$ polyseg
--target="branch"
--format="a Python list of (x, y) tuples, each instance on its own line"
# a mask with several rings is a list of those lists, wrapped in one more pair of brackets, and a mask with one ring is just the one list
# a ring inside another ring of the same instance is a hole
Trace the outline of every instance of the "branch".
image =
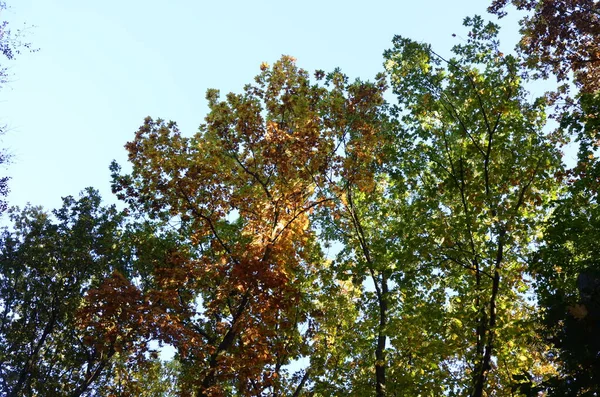
[(310, 368), (306, 369), (302, 378), (300, 382), (296, 388), (292, 396), (293, 397), (299, 397), (301, 392), (304, 387), (310, 376)]
[(267, 186), (259, 177), (256, 173), (249, 170), (239, 159), (236, 154), (232, 153), (230, 155), (246, 173), (253, 177), (261, 186), (270, 200), (273, 201), (273, 198)]
[(313, 208), (325, 202), (332, 200), (331, 198), (325, 198), (318, 201), (314, 202), (307, 207), (305, 207), (300, 211), (295, 214), (274, 237), (271, 242), (272, 243), (274, 244), (279, 237), (280, 237), (284, 230), (286, 230), (288, 226), (296, 220), (299, 216)]

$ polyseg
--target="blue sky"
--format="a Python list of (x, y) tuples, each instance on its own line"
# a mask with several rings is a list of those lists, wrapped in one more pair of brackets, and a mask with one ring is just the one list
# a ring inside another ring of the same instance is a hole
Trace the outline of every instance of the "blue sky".
[[(76, 195), (88, 185), (99, 189), (106, 201), (111, 202), (109, 164), (114, 158), (123, 165), (127, 160), (123, 146), (133, 135), (146, 116), (159, 117), (177, 122), (184, 134), (192, 135), (203, 121), (207, 109), (204, 95), (207, 88), (238, 92), (258, 73), (261, 62), (272, 63), (285, 53), (296, 57), (300, 66), (311, 71), (318, 69), (331, 70), (338, 66), (352, 78), (370, 79), (382, 69), (382, 54), (396, 34), (431, 43), (437, 52), (445, 54), (464, 36), (463, 17), (484, 13), (488, 2), (479, 0), (357, 1), (211, 1), (72, 0), (8, 0), (11, 9), (0, 15), (15, 27), (34, 24), (27, 37), (40, 51), (32, 54), (24, 54), (8, 65), (13, 76), (11, 83), (0, 91), (0, 122), (10, 127), (0, 144), (13, 155), (13, 163), (0, 171), (11, 176), (9, 204), (22, 206), (28, 202), (50, 208), (58, 207), (62, 196)], [(517, 40), (517, 26), (514, 15), (502, 21), (504, 44), (509, 50)]]

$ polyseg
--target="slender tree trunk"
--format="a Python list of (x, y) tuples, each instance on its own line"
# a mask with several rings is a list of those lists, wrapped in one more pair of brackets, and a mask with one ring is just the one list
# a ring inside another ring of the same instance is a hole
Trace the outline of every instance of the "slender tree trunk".
[(490, 310), (489, 323), (486, 330), (485, 346), (483, 356), (475, 374), (474, 387), (472, 397), (482, 397), (487, 380), (487, 375), (491, 367), (491, 359), (494, 347), (495, 337), (496, 315), (496, 303), (498, 295), (499, 283), (499, 273), (496, 269), (494, 275), (491, 300), (490, 301)]
[(489, 321), (485, 328), (485, 345), (483, 355), (479, 364), (476, 368), (472, 397), (482, 397), (487, 381), (487, 376), (491, 366), (491, 360), (493, 352), (495, 340), (495, 331), (497, 315), (496, 306), (499, 294), (500, 278), (500, 270), (503, 258), (504, 241), (505, 231), (503, 230), (499, 233), (498, 240), (498, 249), (494, 269), (492, 288), (489, 304)]
[(388, 288), (387, 277), (382, 273), (382, 279), (381, 292), (379, 298), (379, 313), (380, 311), (377, 344), (375, 355), (376, 361), (375, 365), (376, 381), (376, 397), (385, 397), (386, 393), (386, 366), (385, 357), (386, 331), (388, 312)]
[(379, 316), (377, 336), (377, 345), (375, 351), (375, 365), (376, 397), (386, 397), (386, 366), (385, 359), (386, 331), (388, 311), (388, 281), (385, 272), (381, 272), (381, 281), (379, 280), (375, 271), (373, 258), (371, 256), (369, 246), (361, 222), (355, 209), (351, 190), (347, 190), (347, 196), (351, 218), (364, 256), (375, 287), (379, 308)]

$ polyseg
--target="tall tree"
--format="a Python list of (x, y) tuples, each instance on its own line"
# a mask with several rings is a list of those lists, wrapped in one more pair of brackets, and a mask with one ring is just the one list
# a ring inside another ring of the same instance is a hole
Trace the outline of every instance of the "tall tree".
[[(202, 396), (236, 393), (242, 395), (298, 395), (323, 373), (312, 361), (326, 360), (327, 352), (314, 353), (315, 349), (328, 347), (322, 339), (324, 323), (334, 324), (339, 313), (333, 313), (327, 304), (334, 297), (323, 294), (344, 295), (335, 280), (317, 279), (319, 272), (326, 267), (309, 217), (312, 212), (336, 198), (325, 193), (325, 186), (343, 177), (350, 178), (359, 185), (369, 184), (372, 173), (363, 163), (377, 147), (378, 108), (383, 102), (381, 85), (361, 82), (350, 83), (339, 71), (328, 75), (318, 70), (315, 84), (291, 57), (284, 57), (271, 67), (263, 63), (254, 84), (246, 86), (243, 94), (229, 94), (221, 101), (216, 90), (207, 91), (210, 112), (199, 133), (190, 138), (183, 137), (174, 124), (148, 118), (127, 147), (133, 168), (131, 175), (120, 175), (115, 164), (115, 191), (134, 207), (158, 219), (178, 221), (181, 236), (186, 236), (189, 248), (172, 253), (171, 258), (154, 276), (156, 288), (146, 293), (154, 314), (158, 338), (176, 347), (187, 387)], [(311, 365), (296, 374), (288, 374), (290, 363), (310, 353)], [(348, 302), (342, 295), (338, 303)]]
[(498, 25), (484, 23), (480, 17), (464, 20), (471, 30), (466, 44), (453, 47), (454, 57), (447, 60), (433, 52), (429, 46), (398, 37), (394, 41), (394, 48), (386, 52), (387, 66), (391, 74), (392, 84), (405, 114), (403, 120), (413, 132), (419, 154), (429, 166), (419, 176), (417, 198), (429, 207), (430, 221), (423, 225), (425, 234), (438, 246), (431, 254), (436, 264), (434, 272), (442, 274), (443, 285), (449, 295), (445, 315), (453, 325), (447, 337), (453, 341), (453, 358), (445, 362), (452, 375), (448, 377), (451, 393), (479, 397), (493, 393), (509, 395), (514, 375), (530, 369), (537, 374), (543, 372), (543, 343), (539, 349), (530, 323), (533, 307), (526, 302), (527, 282), (527, 267), (524, 259), (534, 241), (539, 223), (546, 215), (544, 204), (549, 202), (556, 188), (555, 171), (561, 169), (559, 152), (544, 131), (544, 102), (540, 100), (529, 103), (521, 79), (520, 60), (499, 52), (497, 38)]
[(566, 172), (566, 190), (556, 203), (556, 208), (545, 230), (543, 244), (531, 260), (537, 283), (537, 299), (542, 308), (540, 333), (554, 344), (555, 349), (551, 354), (559, 370), (559, 374), (543, 380), (537, 388), (555, 396), (595, 395), (600, 389), (600, 362), (597, 357), (600, 351), (596, 336), (600, 331), (597, 312), (598, 302), (598, 275), (600, 271), (600, 262), (597, 253), (597, 243), (600, 239), (598, 200), (600, 173), (600, 163), (598, 159), (598, 149), (600, 133), (600, 92), (591, 93), (582, 90), (575, 97), (577, 106), (570, 107), (563, 115), (560, 127), (570, 132), (578, 144), (577, 163)]
[[(560, 81), (573, 80), (576, 90), (574, 94), (568, 93), (568, 84), (557, 88), (551, 98), (558, 106), (559, 128), (568, 132), (578, 145), (577, 163), (567, 173), (567, 190), (557, 203), (557, 207), (545, 230), (543, 245), (532, 259), (532, 265), (537, 281), (537, 299), (542, 308), (540, 333), (554, 344), (555, 349), (551, 354), (559, 370), (559, 374), (545, 379), (536, 388), (534, 379), (529, 381), (532, 391), (541, 390), (555, 396), (595, 395), (600, 389), (600, 364), (597, 358), (599, 348), (596, 342), (598, 328), (595, 299), (597, 292), (594, 286), (600, 267), (595, 245), (599, 238), (597, 201), (599, 166), (597, 158), (600, 132), (600, 5), (597, 1), (577, 0), (539, 1), (511, 1), (517, 8), (529, 12), (521, 21), (522, 31), (520, 48), (536, 77), (553, 75)], [(494, 1), (489, 10), (503, 17), (508, 0)], [(564, 103), (556, 102), (562, 96)]]
[(595, 166), (588, 168), (585, 178), (577, 178), (569, 187), (566, 195), (561, 199), (548, 224), (544, 236), (544, 243), (532, 260), (532, 267), (535, 272), (537, 299), (542, 309), (540, 334), (554, 345), (551, 354), (552, 362), (560, 369), (558, 374), (540, 379), (531, 379), (530, 384), (533, 391), (544, 391), (550, 396), (592, 396), (600, 392), (600, 347), (597, 336), (600, 331), (600, 265), (598, 253), (598, 244), (600, 233), (600, 210), (597, 199), (598, 189), (598, 167), (597, 160)]
[[(339, 251), (327, 271), (328, 276), (342, 288), (353, 307), (344, 311), (343, 321), (327, 332), (336, 336), (331, 348), (336, 350), (328, 362), (322, 364), (323, 376), (314, 389), (326, 396), (352, 393), (356, 395), (384, 395), (410, 396), (416, 393), (443, 394), (443, 369), (432, 364), (441, 352), (440, 316), (445, 299), (443, 289), (435, 286), (415, 254), (416, 248), (427, 243), (421, 232), (423, 221), (428, 215), (423, 206), (413, 201), (411, 178), (425, 164), (414, 155), (413, 137), (402, 128), (389, 105), (383, 103), (372, 122), (378, 132), (370, 142), (362, 142), (355, 137), (340, 141), (338, 154), (349, 162), (355, 157), (346, 148), (358, 144), (371, 146), (370, 153), (359, 159), (360, 168), (327, 181), (322, 194), (331, 198), (316, 214), (322, 241)], [(425, 340), (423, 346), (416, 342)]]
[(130, 263), (129, 254), (121, 248), (126, 247), (121, 226), (124, 217), (113, 207), (101, 207), (99, 194), (90, 188), (79, 200), (69, 197), (64, 199), (63, 207), (49, 214), (36, 207), (28, 207), (21, 211), (17, 209), (11, 210), (12, 229), (3, 231), (0, 241), (0, 392), (6, 396), (56, 395), (79, 396), (89, 392), (91, 385), (108, 378), (113, 357), (117, 352), (113, 345), (103, 349), (89, 343), (89, 335), (79, 324), (78, 311), (83, 304), (83, 294), (115, 271), (125, 272)]

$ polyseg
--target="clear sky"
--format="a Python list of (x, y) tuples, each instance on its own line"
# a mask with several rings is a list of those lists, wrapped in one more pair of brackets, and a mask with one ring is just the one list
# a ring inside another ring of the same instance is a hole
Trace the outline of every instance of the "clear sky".
[[(76, 195), (88, 185), (99, 189), (106, 201), (111, 202), (109, 164), (114, 158), (123, 165), (127, 160), (123, 146), (133, 135), (146, 116), (176, 121), (185, 135), (192, 135), (203, 121), (207, 109), (204, 95), (207, 88), (238, 92), (258, 73), (260, 62), (274, 63), (283, 53), (296, 57), (298, 65), (310, 71), (317, 69), (329, 71), (338, 66), (352, 78), (372, 79), (382, 68), (382, 54), (396, 34), (431, 43), (437, 52), (445, 54), (464, 37), (463, 18), (475, 14), (491, 19), (484, 11), (489, 2), (480, 0), (432, 0), (410, 1), (394, 0), (346, 1), (331, 0), (279, 1), (270, 0), (234, 1), (173, 0), (169, 1), (137, 0), (6, 0), (11, 9), (0, 15), (0, 19), (10, 21), (11, 26), (35, 25), (28, 33), (27, 39), (40, 49), (37, 53), (22, 55), (11, 64), (12, 82), (0, 91), (0, 121), (10, 128), (0, 143), (13, 155), (13, 161), (5, 171), (11, 176), (9, 204), (22, 206), (28, 202), (50, 208), (60, 206), (62, 196)], [(518, 40), (515, 14), (502, 20), (504, 43), (509, 50)]]

